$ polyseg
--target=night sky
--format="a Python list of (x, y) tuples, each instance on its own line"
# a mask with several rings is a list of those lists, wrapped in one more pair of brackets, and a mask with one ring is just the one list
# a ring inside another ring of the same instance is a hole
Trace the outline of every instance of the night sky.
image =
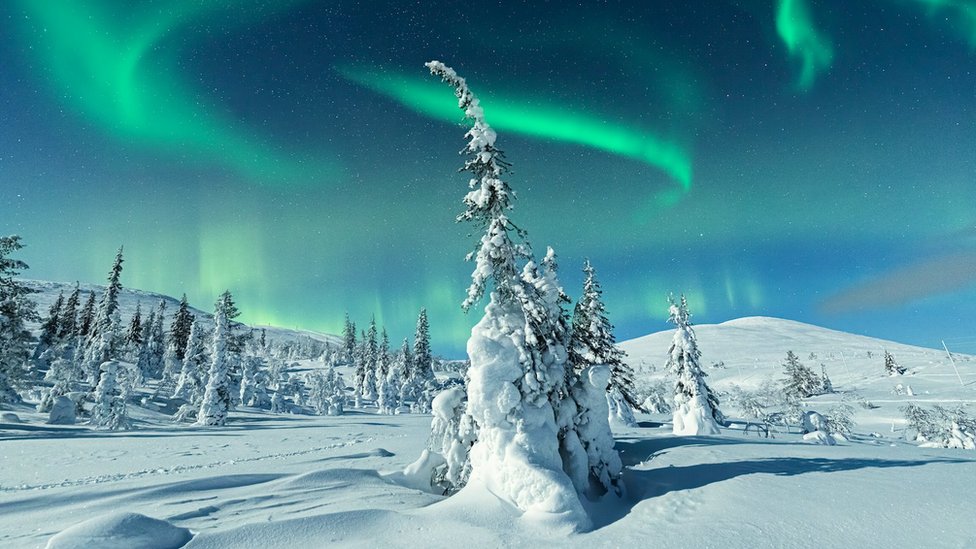
[(428, 307), (436, 353), (459, 357), (480, 309), (465, 316), (460, 309), (472, 265), (462, 261), (476, 238), (455, 222), (468, 179), (457, 173), (465, 128), (450, 89), (426, 73), (423, 62), (436, 58), (454, 67), (477, 92), (513, 168), (509, 182), (519, 195), (513, 216), (540, 255), (551, 244), (560, 256), (562, 280), (570, 296), (579, 294), (585, 256), (596, 266), (619, 340), (665, 329), (667, 293), (685, 292), (698, 324), (752, 315), (778, 316), (901, 341), (976, 353), (976, 73), (976, 3), (968, 0), (763, 1), (533, 2), (107, 1), (14, 0), (0, 3), (0, 232), (21, 234), (30, 278), (102, 283), (118, 246), (125, 245), (124, 285), (179, 296), (206, 310), (225, 287), (234, 292), (247, 322), (339, 332), (345, 310), (362, 325), (374, 314), (395, 341), (412, 334), (418, 308)]

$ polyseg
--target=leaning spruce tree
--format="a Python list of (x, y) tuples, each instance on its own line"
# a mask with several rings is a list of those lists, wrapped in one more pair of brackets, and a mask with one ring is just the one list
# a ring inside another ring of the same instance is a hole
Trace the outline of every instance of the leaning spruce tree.
[(717, 398), (705, 382), (706, 375), (700, 365), (700, 353), (694, 331), (691, 327), (690, 316), (685, 297), (681, 296), (679, 304), (674, 302), (673, 297), (669, 298), (669, 321), (677, 327), (668, 354), (667, 371), (676, 378), (673, 407), (673, 435), (705, 435), (720, 434), (718, 423), (721, 419)]
[(483, 317), (473, 329), (467, 347), (470, 360), (466, 415), (474, 421), (477, 439), (470, 448), (470, 485), (478, 485), (515, 505), (519, 510), (568, 522), (580, 529), (590, 524), (574, 485), (563, 468), (556, 414), (565, 395), (566, 351), (534, 323), (543, 307), (538, 290), (523, 279), (518, 265), (532, 256), (524, 233), (509, 218), (514, 194), (503, 178), (510, 167), (495, 143), (496, 133), (485, 121), (483, 109), (463, 78), (441, 62), (431, 61), (425, 66), (453, 88), (460, 108), (472, 123), (463, 152), (469, 155), (462, 170), (470, 173), (469, 191), (464, 198), (465, 209), (456, 220), (471, 223), (484, 234), (467, 258), (476, 263), (462, 309), (469, 310), (488, 292), (490, 297)]

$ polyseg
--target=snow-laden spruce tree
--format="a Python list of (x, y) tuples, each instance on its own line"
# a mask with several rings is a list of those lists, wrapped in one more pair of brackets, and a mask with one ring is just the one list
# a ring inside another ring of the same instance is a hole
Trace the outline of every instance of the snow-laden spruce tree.
[(77, 335), (84, 340), (86, 340), (91, 331), (94, 322), (95, 312), (95, 292), (90, 290), (84, 306), (79, 314)]
[(884, 350), (884, 365), (886, 373), (890, 376), (896, 376), (904, 374), (907, 369), (899, 365), (891, 354), (886, 350)]
[(434, 375), (432, 367), (433, 359), (431, 350), (428, 318), (426, 308), (421, 308), (417, 320), (414, 343), (413, 353), (414, 365), (411, 369), (411, 373), (416, 379), (416, 386), (425, 386), (430, 382), (434, 380)]
[(355, 323), (350, 320), (348, 313), (346, 312), (343, 332), (342, 355), (343, 361), (348, 364), (353, 364), (355, 352), (357, 346), (356, 333), (356, 328)]
[(633, 408), (639, 408), (640, 404), (635, 394), (632, 368), (622, 360), (626, 354), (618, 348), (613, 333), (613, 326), (609, 321), (602, 298), (602, 290), (596, 276), (595, 270), (589, 261), (585, 259), (583, 271), (585, 275), (582, 295), (574, 308), (572, 323), (572, 335), (569, 354), (569, 362), (576, 372), (593, 365), (604, 364), (611, 368), (612, 375), (607, 395), (611, 423), (626, 426), (636, 426), (636, 421), (633, 414)]
[(400, 349), (395, 355), (388, 374), (388, 378), (391, 384), (391, 391), (396, 390), (397, 407), (397, 411), (400, 411), (402, 407), (411, 396), (414, 391), (410, 383), (410, 371), (413, 359), (410, 344), (407, 338), (404, 338)]
[(690, 316), (685, 297), (681, 296), (679, 304), (669, 297), (669, 321), (677, 327), (668, 354), (667, 371), (676, 378), (673, 401), (673, 435), (708, 435), (721, 434), (717, 420), (721, 420), (721, 413), (718, 409), (719, 401), (705, 381), (706, 374), (700, 366), (700, 353), (694, 331), (691, 327)]
[(78, 309), (80, 301), (80, 290), (77, 281), (74, 287), (66, 301), (60, 317), (59, 339), (63, 341), (77, 336), (77, 321)]
[(169, 332), (169, 338), (175, 354), (177, 361), (181, 363), (185, 357), (185, 354), (189, 339), (191, 329), (195, 319), (193, 314), (190, 312), (187, 298), (185, 293), (184, 293), (173, 319)]
[(181, 398), (187, 401), (181, 408), (180, 418), (196, 417), (196, 413), (204, 396), (209, 366), (210, 363), (207, 348), (208, 335), (206, 329), (195, 319), (192, 323), (181, 371), (172, 398)]
[(835, 392), (832, 382), (827, 373), (825, 364), (821, 364), (822, 368), (821, 381), (821, 386), (820, 390), (821, 394), (831, 394)]
[(123, 430), (129, 428), (125, 399), (121, 396), (118, 381), (119, 363), (113, 360), (104, 362), (100, 367), (100, 377), (94, 392), (94, 404), (92, 409), (90, 422), (94, 427), (112, 430)]
[(228, 302), (222, 297), (215, 303), (214, 324), (214, 332), (212, 338), (210, 357), (210, 365), (207, 383), (196, 421), (196, 425), (224, 425), (231, 405), (231, 394), (229, 372), (230, 363), (228, 345), (230, 330), (228, 314)]
[(146, 334), (146, 344), (147, 360), (145, 372), (147, 378), (163, 379), (166, 360), (166, 342), (164, 326), (167, 305), (161, 298), (151, 317), (152, 321)]
[(788, 402), (792, 404), (798, 403), (800, 399), (807, 398), (819, 394), (823, 387), (823, 383), (813, 370), (800, 362), (797, 355), (792, 351), (788, 351), (786, 359), (783, 365), (785, 377), (783, 381), (783, 390)]
[(568, 362), (572, 331), (569, 316), (565, 307), (571, 302), (558, 281), (558, 266), (555, 253), (549, 246), (540, 271), (530, 259), (523, 268), (522, 280), (536, 292), (527, 301), (532, 336), (527, 339), (540, 354), (539, 361), (564, 362), (564, 379), (562, 384), (555, 386), (551, 398), (555, 406), (563, 467), (579, 493), (594, 497), (600, 496), (611, 490), (619, 495), (621, 491), (619, 479), (622, 468), (610, 427), (607, 390), (610, 385), (610, 379), (601, 375), (604, 371), (609, 377), (611, 371), (607, 365), (590, 365), (576, 371)]
[(49, 309), (48, 315), (41, 324), (38, 348), (34, 351), (36, 355), (38, 350), (49, 348), (57, 344), (60, 331), (61, 316), (65, 301), (63, 290)]
[(376, 400), (377, 396), (377, 373), (379, 354), (379, 349), (377, 339), (377, 329), (375, 321), (375, 316), (371, 320), (363, 342), (362, 365), (362, 376), (363, 376), (361, 397), (367, 400)]
[(101, 364), (112, 359), (118, 342), (120, 327), (116, 325), (115, 320), (119, 307), (118, 298), (122, 288), (120, 277), (122, 272), (123, 256), (123, 248), (120, 246), (108, 276), (108, 283), (103, 293), (90, 328), (86, 336), (84, 360), (86, 369), (93, 384), (98, 382)]
[(27, 264), (20, 260), (9, 258), (10, 254), (23, 248), (18, 235), (0, 237), (0, 402), (20, 402), (20, 397), (17, 391), (25, 386), (29, 376), (28, 363), (30, 355), (30, 346), (33, 339), (26, 325), (39, 319), (35, 303), (28, 297), (33, 291), (15, 278), (21, 271), (29, 268)]
[(563, 469), (553, 401), (554, 390), (564, 384), (565, 362), (545, 354), (543, 346), (531, 339), (536, 334), (528, 324), (532, 317), (526, 309), (524, 298), (529, 289), (521, 279), (519, 263), (532, 255), (523, 233), (509, 218), (513, 195), (503, 178), (509, 166), (495, 144), (496, 134), (485, 120), (482, 107), (463, 79), (442, 63), (433, 60), (426, 66), (454, 89), (459, 108), (473, 125), (466, 135), (468, 141), (464, 150), (469, 156), (462, 170), (471, 173), (470, 188), (464, 199), (465, 211), (458, 216), (458, 221), (471, 223), (484, 234), (469, 257), (476, 265), (463, 307), (467, 311), (489, 293), (489, 300), (483, 317), (472, 330), (467, 349), (470, 360), (467, 411), (477, 426), (478, 438), (470, 450), (471, 472), (468, 486), (485, 489), (529, 515), (563, 521), (572, 527), (585, 528), (589, 522), (573, 484)]
[(128, 329), (125, 336), (126, 345), (129, 350), (128, 354), (135, 357), (137, 361), (140, 349), (141, 350), (143, 339), (143, 323), (141, 309), (141, 302), (137, 302), (137, 306), (130, 320)]

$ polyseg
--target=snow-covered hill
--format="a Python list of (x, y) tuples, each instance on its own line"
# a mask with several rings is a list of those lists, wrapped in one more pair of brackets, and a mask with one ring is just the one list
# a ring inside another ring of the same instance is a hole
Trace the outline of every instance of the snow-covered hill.
[[(910, 402), (924, 403), (976, 403), (976, 356), (953, 353), (951, 361), (944, 349), (931, 349), (842, 332), (784, 319), (765, 317), (747, 317), (718, 324), (694, 326), (708, 383), (715, 390), (726, 393), (734, 386), (753, 389), (768, 380), (780, 380), (783, 376), (783, 365), (788, 351), (793, 351), (803, 363), (819, 374), (824, 366), (838, 394), (815, 397), (809, 400), (810, 407), (831, 405), (844, 395), (855, 393), (875, 408), (856, 407), (856, 418), (861, 428), (871, 431), (896, 428), (904, 424), (899, 408)], [(673, 331), (666, 330), (620, 343), (620, 347), (628, 353), (627, 360), (641, 378), (662, 378)], [(884, 353), (886, 349), (907, 371), (905, 375), (891, 377), (884, 371)]]
[[(668, 416), (639, 415), (640, 427), (618, 429), (615, 440), (625, 466), (626, 496), (589, 504), (594, 530), (579, 535), (552, 530), (495, 499), (473, 499), (465, 492), (450, 498), (418, 490), (399, 472), (419, 456), (429, 436), (429, 415), (378, 415), (371, 407), (338, 417), (279, 415), (245, 407), (232, 413), (226, 428), (206, 428), (173, 424), (162, 414), (142, 414), (137, 431), (95, 432), (84, 426), (50, 426), (27, 406), (13, 407), (24, 423), (0, 423), (0, 547), (108, 547), (128, 547), (140, 536), (172, 541), (171, 547), (204, 548), (255, 547), (520, 547), (524, 546), (613, 547), (817, 548), (828, 547), (976, 547), (970, 511), (976, 503), (968, 479), (976, 477), (976, 451), (920, 448), (902, 436), (899, 407), (909, 401), (971, 405), (976, 399), (973, 356), (954, 356), (964, 382), (960, 384), (944, 351), (906, 346), (780, 319), (751, 318), (695, 327), (710, 381), (720, 392), (781, 377), (781, 364), (788, 349), (816, 369), (825, 364), (839, 393), (810, 399), (809, 407), (825, 406), (855, 391), (874, 406), (857, 409), (856, 436), (836, 446), (807, 445), (798, 434), (781, 431), (769, 440), (733, 427), (714, 437), (672, 437)], [(671, 334), (668, 330), (622, 343), (640, 376), (661, 377)], [(909, 370), (903, 377), (888, 377), (882, 369), (884, 348)], [(155, 301), (160, 296), (130, 291), (124, 299), (130, 310), (139, 295)], [(896, 384), (911, 385), (916, 396), (891, 394)], [(317, 361), (304, 361), (301, 368), (322, 367)]]

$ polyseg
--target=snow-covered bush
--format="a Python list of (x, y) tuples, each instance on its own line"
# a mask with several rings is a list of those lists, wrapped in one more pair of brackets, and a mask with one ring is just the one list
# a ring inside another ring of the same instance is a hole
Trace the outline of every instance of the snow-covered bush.
[(442, 458), (432, 472), (432, 486), (437, 486), (446, 494), (457, 492), (466, 484), (471, 471), (471, 466), (469, 453), (472, 445), (478, 438), (474, 421), (466, 412), (466, 394), (463, 387), (456, 386), (440, 392), (433, 400), (432, 405), (433, 417), (431, 427), (431, 436), (428, 443), (428, 449)]
[(970, 417), (962, 407), (950, 408), (935, 405), (932, 410), (926, 410), (913, 403), (901, 409), (905, 415), (907, 422), (908, 433), (914, 433), (914, 441), (923, 442), (922, 446), (947, 448), (976, 449), (976, 419)]
[(849, 404), (843, 402), (828, 409), (825, 416), (827, 431), (832, 435), (841, 435), (847, 438), (851, 436), (855, 425), (854, 410)]
[(672, 412), (672, 396), (673, 388), (664, 380), (659, 380), (651, 382), (638, 383), (636, 391), (641, 401), (640, 409), (647, 413), (656, 414), (668, 414)]

